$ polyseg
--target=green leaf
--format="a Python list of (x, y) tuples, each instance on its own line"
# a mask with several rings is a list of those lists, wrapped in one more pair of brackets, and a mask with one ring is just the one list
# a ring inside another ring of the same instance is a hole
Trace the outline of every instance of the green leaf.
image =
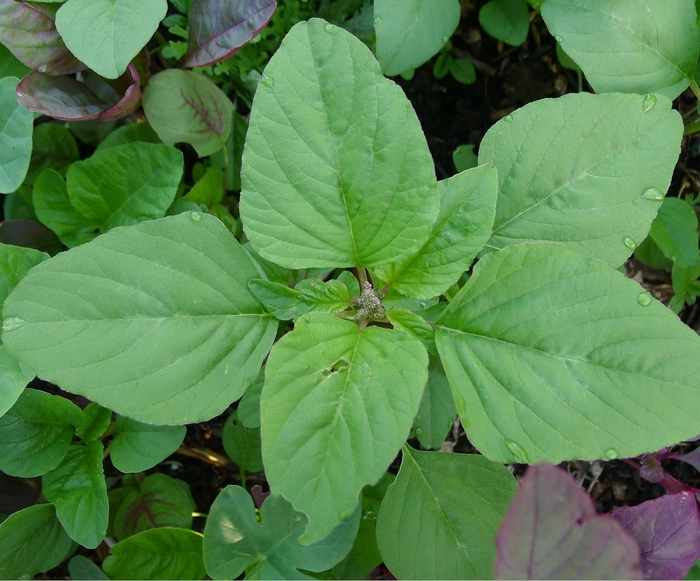
[(231, 130), (233, 104), (229, 99), (215, 84), (202, 74), (184, 70), (168, 69), (158, 73), (151, 78), (143, 94), (143, 105), (145, 114), (152, 127), (164, 143), (171, 145), (182, 142), (191, 144), (201, 158), (218, 152), (223, 146)]
[(512, 46), (519, 46), (526, 41), (529, 28), (529, 14), (527, 2), (523, 0), (490, 0), (479, 10), (479, 21), (481, 25), (488, 34), (501, 41)]
[(405, 332), (415, 337), (420, 340), (431, 355), (437, 355), (437, 351), (434, 339), (434, 330), (421, 316), (407, 309), (395, 309), (387, 312), (387, 317), (394, 328)]
[(476, 81), (476, 70), (471, 60), (464, 58), (452, 58), (450, 62), (450, 72), (455, 79), (459, 82), (466, 85), (473, 85)]
[(110, 456), (115, 467), (123, 473), (137, 473), (150, 469), (176, 451), (181, 444), (186, 434), (186, 426), (166, 426), (145, 424), (123, 416), (118, 416), (112, 428), (115, 436), (110, 449)]
[(596, 95), (581, 93), (531, 103), (505, 117), (488, 131), (480, 147), (479, 163), (490, 163), (498, 169), (499, 195), (491, 245), (498, 248), (529, 241), (549, 241), (561, 243), (587, 256), (599, 258), (615, 267), (620, 265), (645, 237), (670, 181), (679, 153), (682, 123), (676, 111), (670, 110), (671, 102), (665, 97), (615, 94)]
[[(294, 330), (285, 336), (274, 346), (266, 365), (266, 380), (261, 399), (262, 439), (266, 473), (272, 491), (290, 500), (295, 508), (309, 517), (309, 526), (302, 540), (305, 544), (320, 541), (353, 512), (358, 503), (363, 485), (376, 483), (394, 458), (408, 435), (427, 380), (428, 353), (418, 340), (403, 332), (372, 326), (360, 330), (354, 323), (325, 314), (311, 313), (299, 319)], [(381, 432), (381, 439), (370, 437)]]
[(32, 270), (5, 301), (5, 324), (14, 320), (12, 330), (4, 332), (3, 339), (10, 352), (45, 379), (128, 417), (153, 424), (181, 424), (203, 421), (219, 414), (241, 395), (255, 378), (276, 334), (277, 323), (248, 291), (246, 282), (259, 274), (244, 251), (222, 224), (213, 217), (194, 212), (113, 230), (84, 245), (60, 254)]
[(224, 148), (211, 156), (211, 161), (213, 165), (225, 173), (225, 185), (227, 190), (232, 191), (240, 191), (241, 187), (240, 173), (241, 173), (242, 154), (248, 126), (246, 119), (233, 110), (232, 119), (232, 127), (226, 140)]
[(71, 202), (65, 180), (55, 170), (47, 169), (40, 174), (34, 183), (33, 192), (33, 200), (37, 216), (42, 223), (56, 233), (61, 242), (70, 248), (89, 241), (95, 238), (99, 225), (97, 221), (89, 219), (79, 212)]
[(133, 579), (163, 579), (182, 580), (203, 579), (206, 573), (202, 556), (202, 535), (194, 531), (176, 528), (157, 528), (142, 532), (119, 542), (110, 549), (110, 554), (103, 563), (103, 571), (112, 580)]
[(580, 66), (595, 92), (660, 93), (673, 100), (687, 87), (696, 67), (700, 50), (700, 43), (693, 0), (678, 0), (670, 4), (664, 0), (618, 0), (611, 2), (604, 0), (549, 0), (543, 2), (541, 14), (550, 32), (560, 43), (564, 51)]
[(91, 401), (83, 410), (84, 418), (84, 422), (76, 431), (76, 435), (80, 438), (86, 441), (96, 440), (104, 435), (111, 422), (111, 418), (112, 414), (111, 410), (104, 408)]
[(241, 399), (238, 406), (237, 411), (238, 417), (245, 427), (250, 428), (260, 427), (260, 397), (264, 381), (264, 366), (255, 381), (250, 385)]
[(343, 558), (350, 549), (359, 525), (359, 511), (332, 532), (329, 537), (316, 544), (306, 545), (300, 543), (299, 538), (306, 526), (306, 518), (295, 511), (289, 503), (281, 497), (273, 495), (265, 500), (260, 515), (262, 524), (256, 519), (255, 508), (251, 497), (242, 487), (228, 485), (217, 497), (211, 508), (204, 532), (204, 556), (208, 574), (216, 579), (235, 579), (245, 571), (247, 579), (314, 579), (298, 571), (300, 569), (317, 572), (330, 568)]
[(100, 142), (95, 151), (103, 151), (110, 148), (135, 142), (143, 142), (157, 144), (163, 143), (148, 122), (136, 122), (123, 125), (110, 132), (105, 139)]
[(221, 171), (213, 167), (208, 167), (202, 177), (198, 179), (183, 200), (191, 201), (199, 205), (210, 207), (222, 201), (224, 192), (224, 176)]
[(558, 463), (566, 459), (609, 459), (651, 452), (697, 435), (697, 418), (700, 413), (700, 379), (693, 368), (700, 355), (700, 338), (635, 282), (598, 261), (585, 258), (561, 246), (549, 244), (525, 244), (494, 253), (479, 262), (471, 279), (443, 312), (436, 326), (436, 342), (452, 388), (460, 417), (471, 442), (489, 459), (500, 462)]
[(189, 529), (192, 525), (194, 505), (185, 489), (174, 479), (159, 473), (155, 473), (148, 476), (138, 483), (138, 488), (130, 488), (130, 491), (120, 503), (114, 518), (114, 534), (119, 541), (146, 530), (162, 527), (172, 527)]
[(70, 202), (83, 215), (99, 224), (101, 230), (106, 231), (117, 226), (132, 225), (142, 221), (163, 217), (175, 198), (183, 169), (183, 157), (181, 152), (168, 145), (134, 142), (104, 150), (83, 161), (73, 163), (67, 173), (67, 186)]
[(25, 389), (11, 408), (0, 420), (0, 470), (13, 476), (28, 478), (42, 475), (58, 466), (62, 461), (70, 446), (75, 427), (82, 425), (84, 418), (81, 410), (67, 399), (32, 389)]
[(377, 58), (385, 75), (393, 76), (422, 65), (439, 52), (457, 28), (460, 18), (460, 5), (458, 0), (374, 0), (374, 24), (376, 32), (376, 52)]
[(417, 451), (405, 445), (400, 473), (386, 493), (377, 520), (377, 540), (386, 565), (397, 578), (420, 579), (487, 579), (493, 577), (492, 569), (496, 555), (495, 540), (499, 525), (517, 490), (517, 482), (506, 467), (495, 464), (480, 456)]
[(457, 412), (450, 386), (439, 358), (431, 358), (430, 362), (428, 382), (421, 401), (419, 409), (414, 420), (414, 432), (422, 447), (429, 449), (437, 449), (444, 443), (447, 435), (452, 428)]
[(28, 169), (32, 150), (32, 140), (33, 118), (32, 113), (20, 105), (17, 99), (16, 90), (19, 80), (14, 77), (5, 77), (0, 79), (0, 193), (6, 194), (15, 191), (23, 182)]
[(438, 192), (440, 196), (440, 213), (426, 242), (417, 253), (400, 261), (375, 268), (373, 272), (385, 283), (406, 296), (418, 299), (428, 299), (442, 294), (450, 288), (471, 265), (474, 258), (489, 239), (494, 218), (498, 188), (498, 176), (493, 166), (483, 165), (438, 183)]
[(346, 31), (317, 19), (295, 25), (269, 63), (255, 95), (243, 158), (241, 212), (244, 229), (255, 250), (263, 257), (287, 268), (370, 266), (396, 260), (416, 251), (427, 238), (438, 208), (432, 159), (414, 111), (400, 88), (384, 77), (367, 47)]
[(35, 266), (48, 259), (49, 255), (34, 249), (4, 244), (0, 244), (0, 318), (3, 312), (2, 307), (5, 300), (20, 281)]
[(4, 45), (0, 45), (0, 78), (10, 77), (21, 78), (31, 71), (31, 69), (18, 60)]
[(77, 143), (71, 133), (62, 125), (49, 122), (35, 126), (33, 132), (33, 147), (29, 169), (25, 181), (30, 186), (45, 169), (52, 169), (64, 177), (71, 163), (80, 159)]
[(0, 553), (0, 577), (7, 579), (33, 578), (37, 573), (45, 572), (57, 566), (65, 559), (73, 544), (58, 520), (54, 506), (50, 504), (40, 504), (22, 510), (11, 515), (0, 524), (0, 545), (3, 549)]
[(270, 313), (280, 320), (288, 320), (299, 317), (313, 310), (334, 314), (347, 308), (352, 300), (346, 286), (338, 280), (321, 281), (317, 279), (305, 279), (299, 282), (294, 289), (282, 284), (260, 279), (254, 279), (249, 282), (249, 287), (251, 291)]
[[(1, 417), (13, 406), (27, 385), (36, 375), (26, 368), (11, 355), (7, 351), (6, 347), (0, 344), (0, 417)], [(0, 425), (2, 421), (0, 418)]]
[(46, 499), (56, 507), (58, 518), (71, 538), (87, 548), (96, 548), (105, 537), (108, 520), (108, 503), (106, 486), (102, 464), (103, 447), (101, 441), (92, 441), (82, 445), (72, 445), (60, 465), (52, 471), (45, 474), (42, 480), (42, 492)]
[(68, 563), (68, 569), (70, 577), (73, 581), (82, 581), (101, 580), (108, 581), (108, 579), (97, 565), (92, 561), (86, 557), (81, 555), (74, 555)]
[(248, 429), (238, 418), (235, 411), (226, 420), (224, 425), (222, 437), (223, 445), (227, 455), (243, 470), (249, 472), (261, 472), (265, 469), (262, 460), (260, 429), (258, 428)]
[(649, 235), (662, 250), (665, 256), (686, 266), (694, 265), (698, 258), (698, 219), (694, 208), (686, 202), (677, 198), (665, 198), (656, 218), (652, 223)]
[(478, 163), (477, 155), (474, 152), (474, 145), (468, 144), (458, 146), (453, 153), (453, 162), (458, 172), (462, 172), (477, 167)]
[(109, 79), (115, 79), (124, 73), (131, 60), (136, 56), (151, 38), (167, 11), (167, 2), (163, 0), (67, 0), (56, 13), (56, 28), (72, 53), (81, 61), (98, 74)]

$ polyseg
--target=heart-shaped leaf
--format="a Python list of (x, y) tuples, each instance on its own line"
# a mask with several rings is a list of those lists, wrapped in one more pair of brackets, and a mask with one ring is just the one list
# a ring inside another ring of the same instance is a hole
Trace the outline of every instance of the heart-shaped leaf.
[[(263, 450), (266, 473), (272, 491), (290, 500), (295, 508), (309, 517), (309, 526), (302, 540), (304, 544), (318, 542), (355, 511), (362, 488), (377, 481), (397, 454), (409, 433), (427, 380), (428, 355), (420, 341), (403, 332), (374, 326), (361, 329), (354, 323), (323, 313), (311, 313), (299, 319), (294, 330), (282, 338), (274, 347), (266, 365), (266, 379), (261, 398), (261, 415)], [(367, 435), (381, 432), (382, 436), (376, 440)], [(344, 458), (340, 464), (333, 458)]]
[(233, 401), (239, 398), (255, 377), (274, 339), (277, 323), (248, 291), (247, 282), (260, 274), (224, 225), (212, 216), (192, 212), (113, 230), (84, 245), (58, 255), (34, 268), (6, 300), (4, 341), (10, 352), (41, 376), (71, 392), (82, 394), (103, 406), (139, 421), (157, 424), (181, 424), (206, 420), (222, 412)]
[(523, 479), (513, 502), (502, 522), (496, 541), (498, 555), (495, 566), (495, 578), (500, 579), (641, 579), (640, 552), (636, 543), (612, 517), (597, 514), (591, 499), (568, 474), (555, 466), (540, 465), (530, 468)]
[(277, 6), (276, 0), (240, 0), (234, 3), (224, 0), (193, 0), (189, 11), (189, 35), (188, 52), (182, 62), (184, 67), (200, 67), (209, 66), (232, 56), (261, 31), (267, 25)]
[(124, 73), (131, 61), (153, 36), (161, 20), (167, 15), (167, 0), (69, 0), (61, 5), (56, 15), (56, 27), (71, 52), (91, 69), (100, 75), (109, 79), (116, 79)]
[(37, 2), (25, 2), (13, 0), (0, 0), (0, 41), (19, 60), (27, 66), (40, 72), (55, 75), (76, 73), (84, 69), (85, 65), (76, 59), (67, 47), (56, 29), (55, 20), (59, 5)]
[(400, 88), (381, 74), (378, 64), (365, 45), (349, 33), (317, 18), (294, 26), (266, 68), (254, 99), (244, 153), (242, 175), (241, 216), (246, 234), (260, 256), (288, 268), (356, 266), (373, 266), (407, 256), (418, 249), (426, 240), (439, 210), (432, 159), (414, 111)]

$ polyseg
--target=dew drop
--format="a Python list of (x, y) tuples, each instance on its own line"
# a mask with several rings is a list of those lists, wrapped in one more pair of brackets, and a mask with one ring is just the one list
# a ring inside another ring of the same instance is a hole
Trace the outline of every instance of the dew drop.
[(20, 327), (26, 323), (26, 321), (20, 318), (16, 317), (7, 317), (3, 322), (2, 328), (3, 332), (8, 332), (16, 329)]
[(16, 94), (18, 99), (20, 99), (24, 96), (22, 92), (18, 91), (17, 92)]
[(510, 440), (505, 441), (506, 446), (510, 452), (514, 455), (519, 463), (529, 463), (528, 457), (523, 447), (519, 444), (515, 442)]
[(365, 520), (376, 520), (376, 513), (372, 510), (368, 510), (363, 513), (362, 518)]
[(655, 105), (657, 101), (657, 100), (656, 96), (649, 94), (650, 95), (646, 95), (643, 101), (643, 112), (647, 112), (652, 109)]
[(37, 70), (41, 73), (45, 73), (47, 70), (47, 66), (44, 64), (43, 64), (39, 66)]
[(449, 37), (447, 36), (443, 36), (442, 39), (442, 43), (443, 45), (447, 43), (449, 39)]
[(271, 88), (274, 86), (274, 82), (273, 78), (263, 74), (261, 81), (259, 82), (266, 87)]
[(562, 37), (557, 35), (556, 37), (555, 35), (555, 39), (558, 43), (562, 44), (560, 43), (564, 40), (563, 39)]
[(342, 522), (346, 520), (350, 517), (351, 513), (346, 511), (345, 511), (338, 513), (338, 520)]
[(617, 450), (613, 448), (609, 448), (611, 449), (606, 450), (603, 455), (608, 460), (613, 460), (619, 458), (619, 454)]
[(201, 220), (203, 218), (202, 217), (201, 213), (193, 211), (193, 212), (190, 213), (190, 217), (192, 221), (197, 222)]
[(415, 435), (418, 436), (422, 435), (422, 429), (420, 428), (416, 428), (415, 431)]
[(326, 24), (324, 27), (324, 29), (327, 33), (331, 33), (333, 29), (333, 26), (330, 24)]
[(373, 22), (375, 26), (379, 24), (382, 20), (382, 17), (378, 15), (373, 18)]
[(652, 295), (647, 291), (643, 291), (645, 292), (642, 292), (638, 295), (637, 300), (638, 304), (642, 306), (647, 306), (651, 304), (652, 300)]
[(648, 199), (658, 201), (662, 201), (664, 198), (664, 193), (660, 189), (653, 187), (645, 190), (641, 197), (644, 199)]
[(627, 248), (631, 250), (635, 250), (637, 248), (637, 244), (633, 239), (629, 237), (624, 237), (623, 242)]
[(512, 122), (513, 118), (512, 115), (507, 115), (504, 117), (504, 121), (508, 123)]

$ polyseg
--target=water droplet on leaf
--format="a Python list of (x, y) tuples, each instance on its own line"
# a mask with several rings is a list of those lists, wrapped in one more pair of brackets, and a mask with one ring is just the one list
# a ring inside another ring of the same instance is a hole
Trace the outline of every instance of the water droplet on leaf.
[(330, 24), (326, 24), (324, 27), (324, 29), (327, 33), (331, 33), (333, 29), (333, 26)]
[(604, 457), (609, 460), (613, 460), (619, 458), (619, 454), (617, 450), (613, 448), (609, 449), (604, 452)]
[(259, 82), (266, 87), (271, 88), (274, 86), (274, 82), (273, 78), (263, 74), (261, 81)]
[(37, 70), (41, 73), (45, 73), (47, 69), (47, 66), (44, 64), (43, 64), (39, 66)]
[(563, 41), (562, 37), (557, 35), (556, 37), (555, 35), (555, 40), (559, 43), (561, 43)]
[(338, 514), (338, 520), (342, 522), (343, 521), (347, 520), (350, 516), (352, 514), (346, 511), (343, 511)]
[(442, 37), (442, 43), (443, 45), (447, 43), (449, 39), (449, 37), (445, 35), (445, 36)]
[(505, 441), (506, 446), (510, 452), (514, 455), (519, 463), (529, 463), (529, 459), (523, 447), (519, 444), (515, 442), (510, 440)]
[(652, 295), (647, 291), (643, 291), (645, 292), (642, 292), (638, 295), (637, 300), (638, 304), (642, 306), (647, 306), (651, 304), (652, 300)]
[(647, 112), (654, 107), (657, 101), (657, 100), (656, 96), (649, 94), (650, 95), (646, 95), (643, 101), (643, 112)]
[(202, 214), (194, 211), (190, 213), (190, 217), (192, 221), (197, 222), (201, 220), (202, 218)]
[(658, 201), (662, 201), (664, 198), (664, 194), (659, 188), (652, 187), (644, 191), (642, 195), (642, 199), (648, 199)]
[(415, 431), (415, 435), (418, 436), (422, 435), (422, 429), (420, 428), (416, 428)]
[(3, 332), (8, 332), (16, 329), (20, 327), (26, 323), (26, 321), (20, 318), (14, 317), (9, 317), (4, 319), (2, 328)]
[(16, 96), (17, 94), (17, 98), (22, 98), (24, 96), (22, 92), (18, 91), (17, 90)]
[(513, 118), (512, 115), (507, 115), (504, 117), (504, 121), (508, 123), (512, 122)]
[(623, 242), (627, 248), (631, 250), (635, 250), (637, 248), (637, 244), (633, 239), (629, 237), (624, 237)]

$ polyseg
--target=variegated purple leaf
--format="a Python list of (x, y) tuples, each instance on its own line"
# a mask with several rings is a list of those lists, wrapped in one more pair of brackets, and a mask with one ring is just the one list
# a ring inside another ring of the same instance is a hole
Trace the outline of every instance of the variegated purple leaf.
[(675, 494), (669, 494), (643, 503), (633, 507), (620, 507), (610, 512), (610, 516), (616, 519), (627, 533), (636, 540), (641, 552), (641, 564), (645, 579), (683, 579), (693, 565), (700, 557), (700, 511), (695, 495), (691, 492), (685, 491)]
[(17, 96), (20, 103), (29, 110), (62, 120), (81, 121), (93, 119), (100, 120), (117, 119), (129, 115), (139, 107), (141, 96), (139, 75), (133, 65), (129, 65), (127, 71), (118, 84), (127, 87), (122, 96), (111, 85), (102, 81), (91, 83), (92, 87), (69, 76), (51, 76), (36, 72), (31, 73), (20, 82), (17, 88)]
[(276, 0), (239, 0), (235, 2), (228, 0), (193, 0), (190, 11), (190, 23), (188, 51), (183, 62), (184, 67), (200, 67), (212, 65), (232, 56), (260, 32), (267, 24), (275, 11), (277, 4)]
[(566, 472), (554, 466), (544, 464), (529, 468), (511, 505), (502, 522), (496, 539), (497, 555), (494, 574), (497, 579), (642, 579), (639, 549), (635, 542), (611, 516), (597, 514), (591, 499)]
[(85, 65), (75, 58), (66, 46), (55, 27), (55, 14), (61, 4), (32, 2), (21, 2), (13, 0), (0, 0), (0, 42), (21, 62), (32, 69), (51, 75), (71, 74), (86, 69)]

